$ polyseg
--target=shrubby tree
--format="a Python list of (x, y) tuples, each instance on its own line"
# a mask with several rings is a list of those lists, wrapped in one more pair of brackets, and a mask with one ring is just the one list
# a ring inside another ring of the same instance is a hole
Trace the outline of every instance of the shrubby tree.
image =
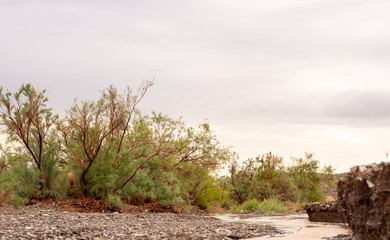
[(182, 192), (188, 194), (185, 198), (189, 203), (201, 205), (205, 207), (213, 201), (206, 191), (212, 191), (216, 192), (219, 188), (215, 184), (215, 179), (210, 174), (223, 167), (234, 155), (228, 148), (222, 147), (216, 137), (212, 132), (208, 123), (202, 123), (196, 128), (192, 127), (186, 129), (185, 133), (181, 139), (181, 143), (183, 148), (178, 156), (174, 166), (178, 169), (181, 183), (183, 182)]
[(53, 115), (51, 109), (46, 107), (47, 98), (45, 96), (45, 91), (38, 92), (31, 84), (25, 84), (17, 91), (13, 93), (5, 91), (0, 87), (0, 107), (1, 123), (5, 128), (5, 132), (8, 136), (8, 140), (12, 145), (18, 154), (18, 161), (13, 161), (13, 168), (15, 184), (14, 189), (18, 196), (26, 201), (32, 198), (44, 198), (49, 196), (54, 197), (58, 194), (56, 183), (56, 180), (59, 174), (58, 161), (59, 152), (57, 136), (54, 126), (58, 119), (58, 115)]
[(65, 119), (58, 126), (62, 136), (62, 149), (65, 154), (64, 161), (77, 178), (76, 185), (80, 191), (78, 192), (85, 197), (89, 196), (92, 197), (107, 198), (109, 194), (112, 194), (115, 188), (116, 174), (116, 167), (120, 165), (129, 157), (134, 150), (141, 151), (137, 148), (142, 144), (138, 142), (133, 145), (129, 146), (127, 140), (129, 127), (133, 116), (136, 111), (136, 106), (144, 96), (147, 90), (153, 83), (149, 81), (145, 81), (139, 88), (137, 94), (132, 94), (131, 88), (127, 88), (124, 94), (120, 94), (117, 89), (111, 86), (103, 91), (101, 98), (97, 101), (84, 101), (80, 103), (76, 102), (66, 113)]
[(2, 205), (7, 199), (7, 197), (12, 188), (11, 181), (9, 174), (10, 168), (10, 163), (12, 160), (12, 156), (13, 155), (9, 154), (9, 148), (4, 148), (1, 144), (0, 146), (0, 205)]
[(322, 169), (321, 173), (322, 177), (320, 178), (325, 181), (327, 186), (325, 187), (331, 188), (335, 188), (337, 184), (337, 180), (334, 178), (335, 174), (335, 168), (334, 168), (330, 165), (325, 165)]
[(58, 126), (61, 133), (61, 148), (64, 154), (62, 161), (68, 169), (77, 179), (71, 193), (82, 196), (106, 200), (110, 203), (118, 204), (122, 200), (158, 201), (164, 203), (200, 202), (199, 194), (207, 189), (205, 182), (210, 180), (209, 174), (217, 169), (229, 159), (230, 151), (226, 148), (222, 148), (206, 122), (196, 127), (186, 127), (182, 120), (175, 120), (161, 114), (154, 113), (150, 116), (142, 114), (137, 110), (136, 106), (153, 82), (144, 82), (137, 93), (133, 95), (129, 88), (124, 94), (119, 94), (117, 89), (111, 86), (102, 92), (101, 98), (97, 101), (76, 102), (67, 112), (65, 117)]
[[(228, 148), (221, 147), (207, 122), (194, 127), (186, 127), (181, 119), (175, 120), (161, 114), (144, 115), (137, 110), (137, 106), (153, 83), (152, 81), (144, 81), (135, 94), (129, 87), (122, 93), (112, 86), (102, 90), (99, 100), (76, 101), (72, 107), (66, 111), (65, 117), (61, 120), (46, 107), (47, 99), (44, 91), (40, 92), (29, 84), (23, 85), (16, 93), (0, 90), (0, 105), (1, 123), (5, 128), (13, 153), (7, 150), (7, 158), (3, 149), (0, 164), (0, 189), (3, 193), (8, 180), (12, 178), (12, 199), (16, 205), (24, 203), (33, 198), (57, 197), (67, 193), (75, 197), (88, 197), (102, 200), (110, 204), (120, 205), (122, 200), (158, 201), (162, 203), (188, 203), (206, 206), (218, 200), (212, 196), (216, 193), (222, 196), (222, 188), (219, 188), (212, 174), (226, 163), (233, 155)], [(69, 186), (65, 186), (65, 176), (69, 177)]]
[[(125, 175), (120, 178), (127, 179), (120, 186), (123, 192), (126, 192), (125, 196), (136, 196), (148, 200), (155, 198), (161, 202), (192, 203), (196, 204), (202, 202), (202, 193), (207, 190), (208, 186), (206, 182), (210, 181), (210, 173), (220, 168), (227, 160), (230, 156), (230, 151), (226, 148), (221, 147), (215, 136), (212, 133), (207, 122), (196, 127), (186, 127), (181, 120), (173, 120), (160, 114), (153, 113), (152, 117), (144, 116), (139, 116), (139, 123), (133, 125), (135, 129), (139, 129), (139, 125), (147, 134), (143, 133), (141, 139), (152, 144), (150, 145), (152, 158), (149, 161), (145, 156), (141, 162), (134, 161), (135, 157), (131, 158), (133, 163), (128, 166), (135, 169), (123, 171)], [(139, 136), (133, 131), (130, 135), (134, 137)]]
[(177, 183), (178, 181), (174, 166), (175, 162), (175, 155), (180, 151), (180, 147), (177, 142), (177, 134), (185, 126), (179, 121), (173, 120), (160, 114), (153, 113), (151, 117), (138, 113), (128, 134), (127, 143), (132, 148), (129, 148), (129, 154), (125, 161), (119, 166), (119, 175), (116, 183), (115, 192), (121, 193), (122, 197), (129, 200), (136, 198), (143, 200), (156, 200), (163, 202), (178, 201), (176, 197), (179, 191)]
[(282, 162), (282, 158), (270, 153), (254, 158), (251, 158), (244, 162), (242, 166), (239, 166), (236, 161), (230, 164), (230, 180), (232, 187), (232, 197), (240, 204), (248, 200), (253, 199), (262, 200), (274, 198), (284, 201), (301, 202), (309, 202), (320, 201), (324, 199), (323, 193), (321, 187), (321, 178), (319, 174), (319, 161), (314, 159), (312, 154), (305, 153), (305, 158), (292, 158), (292, 165), (286, 168)]
[(290, 175), (293, 179), (300, 193), (300, 201), (305, 202), (311, 202), (322, 201), (325, 199), (321, 188), (321, 178), (319, 172), (319, 161), (314, 159), (314, 153), (305, 153), (305, 158), (292, 158), (293, 163), (290, 167), (286, 168)]
[[(159, 113), (143, 114), (136, 108), (154, 82), (145, 80), (135, 93), (129, 87), (122, 93), (112, 85), (103, 90), (98, 100), (75, 101), (62, 119), (52, 113), (51, 109), (46, 107), (47, 99), (44, 91), (39, 91), (29, 84), (24, 85), (14, 93), (0, 89), (0, 107), (1, 123), (7, 136), (8, 147), (0, 147), (0, 204), (6, 197), (13, 205), (20, 205), (32, 199), (55, 198), (68, 195), (77, 198), (91, 198), (101, 200), (109, 207), (114, 205), (121, 206), (122, 202), (142, 203), (155, 201), (165, 204), (192, 204), (205, 207), (221, 204), (228, 207), (233, 200), (239, 204), (251, 199), (303, 202), (322, 200), (319, 171), (319, 162), (313, 158), (313, 154), (306, 154), (304, 158), (293, 159), (293, 164), (287, 167), (283, 165), (282, 158), (271, 153), (249, 159), (241, 165), (237, 164), (236, 154), (221, 145), (207, 122), (188, 128), (181, 119), (173, 119)], [(218, 178), (215, 173), (229, 162), (229, 176)], [(331, 178), (333, 172), (331, 166), (326, 166), (323, 176)]]
[(264, 155), (256, 157), (255, 159), (251, 158), (244, 162), (240, 168), (236, 161), (232, 162), (230, 166), (230, 178), (233, 188), (233, 196), (240, 204), (252, 198), (256, 198), (261, 200), (269, 198), (275, 195), (279, 195), (275, 187), (277, 183), (280, 183), (281, 177), (281, 170), (283, 169), (282, 158), (274, 155), (271, 152)]
[(257, 158), (260, 164), (258, 170), (258, 172), (256, 184), (251, 187), (251, 198), (262, 200), (274, 198), (279, 199), (283, 201), (299, 201), (298, 192), (295, 183), (286, 172), (283, 164), (282, 157), (274, 155), (271, 152), (269, 153)]
[(229, 169), (230, 175), (230, 182), (232, 186), (232, 191), (233, 193), (232, 198), (236, 200), (240, 204), (247, 200), (250, 194), (250, 189), (252, 185), (255, 181), (257, 176), (257, 168), (258, 168), (257, 164), (253, 159), (249, 159), (242, 164), (244, 165), (240, 167), (236, 159), (232, 159)]

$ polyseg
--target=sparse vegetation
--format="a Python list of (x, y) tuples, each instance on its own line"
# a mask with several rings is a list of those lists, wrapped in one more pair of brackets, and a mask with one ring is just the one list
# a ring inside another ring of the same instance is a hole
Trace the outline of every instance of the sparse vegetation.
[[(239, 166), (237, 162), (233, 161), (230, 165), (230, 180), (232, 187), (232, 193), (231, 197), (241, 204), (250, 199), (255, 199), (262, 201), (267, 199), (278, 198), (282, 201), (301, 202), (308, 202), (323, 201), (325, 198), (321, 188), (321, 178), (318, 172), (319, 166), (319, 161), (314, 159), (312, 154), (306, 153), (305, 158), (292, 158), (292, 165), (286, 167), (283, 165), (282, 158), (269, 153), (268, 154), (256, 157), (255, 159), (248, 159), (243, 165)], [(331, 176), (329, 171), (327, 176)]]
[(269, 213), (274, 213), (276, 212), (281, 213), (285, 213), (292, 212), (285, 204), (278, 199), (276, 198), (269, 198), (271, 199), (266, 199), (262, 201), (259, 201), (256, 199), (249, 200), (236, 207), (231, 208), (231, 212), (236, 214), (243, 213), (260, 213), (264, 214)]

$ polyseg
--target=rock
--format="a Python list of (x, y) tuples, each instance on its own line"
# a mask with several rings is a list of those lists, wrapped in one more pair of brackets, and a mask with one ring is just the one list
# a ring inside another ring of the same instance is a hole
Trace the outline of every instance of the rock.
[(130, 214), (126, 213), (110, 214), (106, 213), (62, 211), (57, 209), (46, 211), (40, 206), (30, 206), (17, 209), (12, 209), (0, 208), (0, 239), (94, 239), (176, 239), (228, 239), (251, 238), (283, 233), (274, 227), (267, 225), (247, 223), (231, 222), (226, 222), (210, 216), (166, 213)]
[(338, 208), (338, 201), (331, 201), (329, 202), (319, 202), (308, 204), (304, 207), (309, 217), (309, 220), (315, 222), (326, 222), (339, 223), (343, 223), (345, 222), (342, 214), (339, 213)]
[(363, 166), (359, 166), (351, 168), (350, 173), (345, 177), (339, 180), (337, 188), (338, 190), (339, 210), (353, 232), (353, 239), (359, 240), (364, 239), (377, 240), (390, 239), (390, 163), (386, 162)]

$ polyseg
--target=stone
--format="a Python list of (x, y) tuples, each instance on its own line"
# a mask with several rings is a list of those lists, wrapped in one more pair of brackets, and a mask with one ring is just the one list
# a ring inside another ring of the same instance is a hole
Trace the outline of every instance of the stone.
[(226, 222), (210, 216), (163, 213), (134, 214), (124, 213), (113, 214), (90, 212), (79, 212), (63, 211), (59, 209), (55, 209), (48, 211), (39, 206), (28, 206), (17, 209), (9, 208), (0, 208), (0, 239), (67, 239), (71, 240), (76, 239), (150, 239), (208, 239), (213, 240), (239, 238), (252, 238), (283, 233), (274, 227), (268, 225), (237, 222)]
[(346, 221), (353, 232), (353, 239), (359, 240), (364, 239), (377, 240), (390, 239), (390, 162), (383, 162), (379, 164), (373, 164), (351, 168), (350, 173), (345, 177), (339, 180), (337, 188), (339, 205), (339, 211), (343, 216)]
[(309, 216), (309, 220), (315, 222), (323, 222), (340, 223), (344, 223), (345, 221), (343, 215), (339, 213), (338, 208), (339, 208), (338, 203), (338, 201), (332, 201), (328, 202), (317, 202), (309, 204), (307, 204), (304, 208)]

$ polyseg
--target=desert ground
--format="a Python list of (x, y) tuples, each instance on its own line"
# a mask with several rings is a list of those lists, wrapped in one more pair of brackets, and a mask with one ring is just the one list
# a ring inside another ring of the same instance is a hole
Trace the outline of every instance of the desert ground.
[[(136, 210), (131, 213), (107, 212), (94, 212), (87, 209), (59, 206), (54, 203), (38, 203), (16, 209), (6, 206), (0, 207), (0, 239), (124, 239), (279, 239), (289, 233), (284, 229), (271, 224), (258, 223), (250, 220), (262, 217), (258, 215), (234, 215), (235, 221), (223, 220), (218, 216), (199, 211), (187, 214), (179, 214), (171, 212), (156, 213), (143, 209)], [(324, 238), (318, 235), (318, 239), (350, 239), (345, 235), (340, 235), (336, 238)]]

